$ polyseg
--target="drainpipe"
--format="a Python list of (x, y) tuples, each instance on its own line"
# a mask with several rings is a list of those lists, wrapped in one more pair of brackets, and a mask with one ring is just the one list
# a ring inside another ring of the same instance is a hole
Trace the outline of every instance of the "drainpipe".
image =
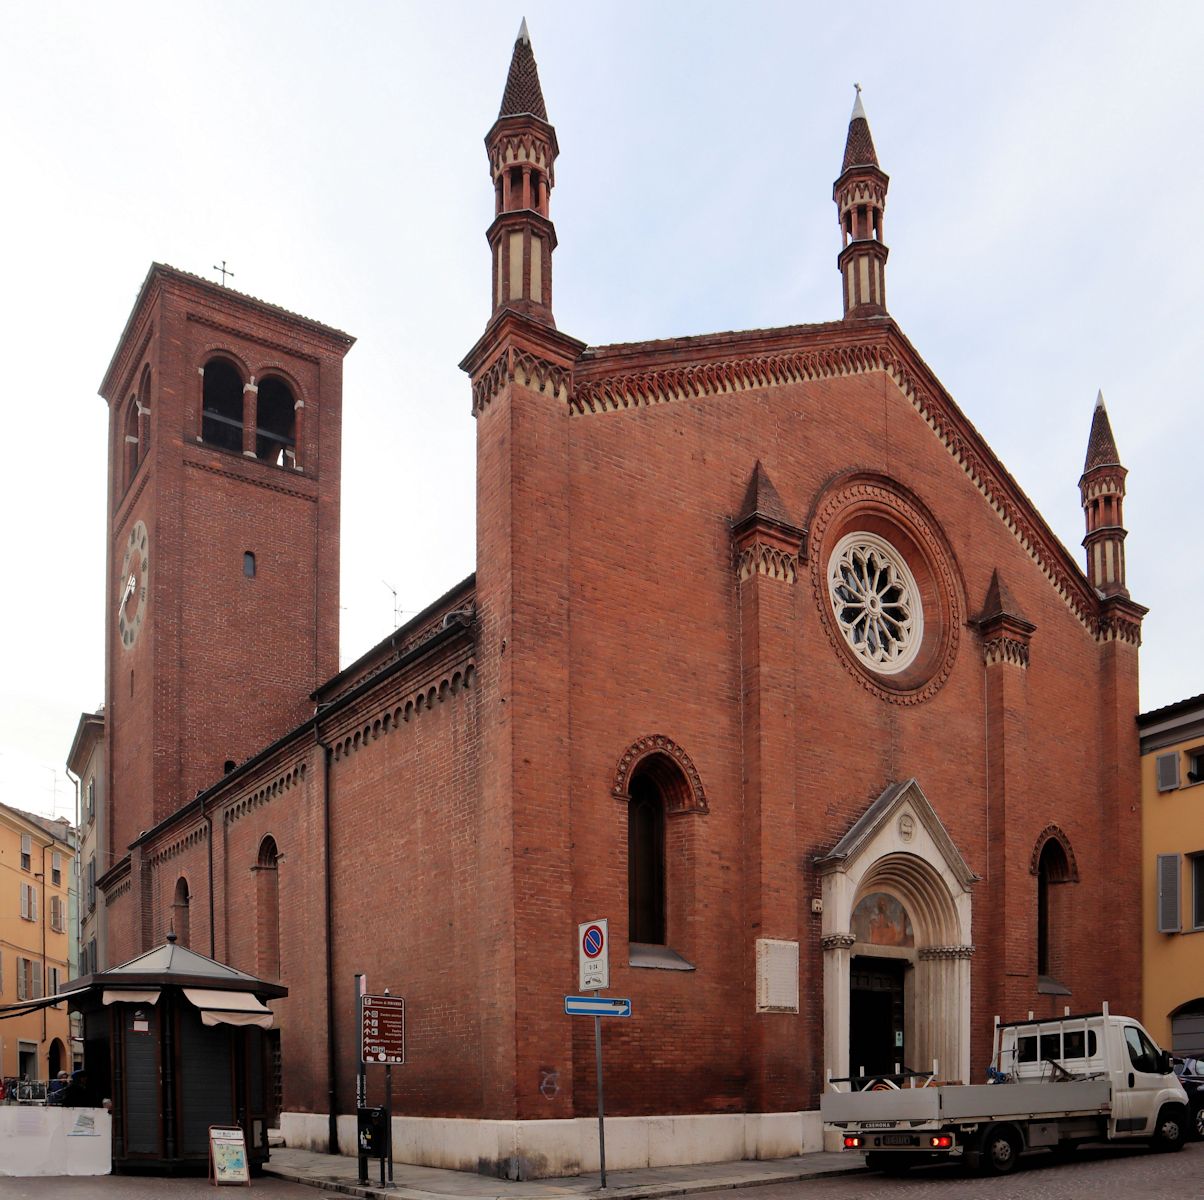
[[(46, 948), (46, 925), (47, 915), (45, 902), (46, 898), (46, 866), (45, 859), (46, 847), (43, 843), (41, 847), (41, 895), (39, 899), (39, 914), (41, 930), (41, 953), (42, 993), (44, 997), (47, 991), (48, 973)], [(47, 1006), (43, 1005), (41, 1010), (42, 1020), (42, 1040), (43, 1046), (47, 1041), (48, 1028), (47, 1023)]]
[(330, 771), (332, 751), (330, 746), (321, 741), (316, 713), (314, 723), (314, 744), (323, 751), (322, 786), (324, 857), (325, 958), (328, 1058), (328, 1153), (339, 1154), (337, 1119), (336, 1073), (337, 1069), (335, 1002), (333, 947), (333, 909), (332, 892), (333, 876), (331, 844)]
[(212, 814), (204, 810), (202, 805), (202, 816), (207, 826), (207, 865), (208, 875), (210, 954), (210, 958), (216, 958), (215, 941), (215, 905), (213, 863), (213, 823)]

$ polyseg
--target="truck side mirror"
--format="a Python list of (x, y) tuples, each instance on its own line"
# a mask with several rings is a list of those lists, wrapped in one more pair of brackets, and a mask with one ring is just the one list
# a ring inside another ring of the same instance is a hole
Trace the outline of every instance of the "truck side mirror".
[(1159, 1061), (1160, 1073), (1164, 1075), (1172, 1073), (1173, 1069), (1170, 1052), (1161, 1049)]

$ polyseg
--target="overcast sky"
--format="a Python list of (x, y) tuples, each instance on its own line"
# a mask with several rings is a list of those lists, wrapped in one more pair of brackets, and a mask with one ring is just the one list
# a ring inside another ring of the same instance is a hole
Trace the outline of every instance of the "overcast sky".
[(889, 310), (1080, 563), (1083, 520), (1077, 491), (1095, 394), (1102, 387), (1129, 479), (1127, 556), (1131, 594), (1150, 608), (1141, 660), (1143, 709), (1204, 691), (1195, 611), (1204, 593), (1199, 531), (1204, 247), (1197, 224), (1204, 179), (1198, 127), (1204, 111), (1204, 4), (947, 4), (477, 3), (6, 3), (0, 10), (0, 136), (5, 144), (0, 302), (5, 346), (2, 404), (9, 450), (0, 480), (7, 581), (0, 595), (0, 800), (45, 813), (73, 811), (64, 762), (79, 714), (103, 702), (106, 408), (96, 391), (149, 264), (156, 259), (208, 277), (224, 258), (237, 288), (357, 335), (345, 365), (341, 646), (346, 664), (392, 630), (396, 598), (404, 620), (474, 569), (474, 436), (468, 382), (455, 365), (482, 331), (489, 311), (491, 189), (482, 139), (496, 115), (516, 30), (525, 11), (560, 152), (551, 209), (558, 233), (554, 306), (559, 328), (592, 344), (833, 319), (841, 314), (833, 185), (858, 80), (882, 166), (892, 177), (885, 222)]

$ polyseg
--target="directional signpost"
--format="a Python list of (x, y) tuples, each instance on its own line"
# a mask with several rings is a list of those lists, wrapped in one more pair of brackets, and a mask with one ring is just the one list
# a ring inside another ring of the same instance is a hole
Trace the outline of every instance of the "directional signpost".
[[(630, 1018), (632, 1009), (630, 999), (595, 995), (565, 996), (565, 1011), (567, 1015), (593, 1016), (594, 1020), (597, 1083), (598, 1091), (598, 1123), (600, 1170), (600, 1182), (602, 1189), (607, 1186), (606, 1177), (604, 1123), (604, 1094), (602, 1060), (601, 1017), (606, 1016)], [(579, 988), (582, 992), (609, 987), (609, 947), (608, 924), (605, 919), (581, 923), (578, 928), (579, 974)]]
[[(392, 1103), (392, 1066), (405, 1064), (405, 1003), (402, 997), (391, 996), (386, 989), (385, 994), (377, 995), (360, 994), (361, 1041), (360, 1048), (361, 1072), (367, 1064), (384, 1065), (386, 1098), (384, 1114), (384, 1136), (380, 1147), (381, 1185), (385, 1187), (386, 1161), (391, 1186), (393, 1168), (391, 1139)], [(366, 1183), (366, 1157), (360, 1153), (360, 1181)], [(360, 1113), (370, 1111), (361, 1107)]]

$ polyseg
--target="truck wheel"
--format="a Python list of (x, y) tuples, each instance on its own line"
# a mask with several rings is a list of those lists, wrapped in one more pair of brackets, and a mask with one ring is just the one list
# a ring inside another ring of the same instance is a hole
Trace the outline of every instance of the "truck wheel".
[(983, 1136), (981, 1143), (980, 1169), (984, 1175), (999, 1176), (1008, 1174), (1016, 1169), (1022, 1146), (1019, 1136), (1011, 1126), (997, 1125), (989, 1128)]
[(1158, 1115), (1153, 1140), (1153, 1148), (1162, 1152), (1173, 1152), (1182, 1149), (1187, 1137), (1186, 1113), (1181, 1105), (1172, 1104), (1163, 1106)]

